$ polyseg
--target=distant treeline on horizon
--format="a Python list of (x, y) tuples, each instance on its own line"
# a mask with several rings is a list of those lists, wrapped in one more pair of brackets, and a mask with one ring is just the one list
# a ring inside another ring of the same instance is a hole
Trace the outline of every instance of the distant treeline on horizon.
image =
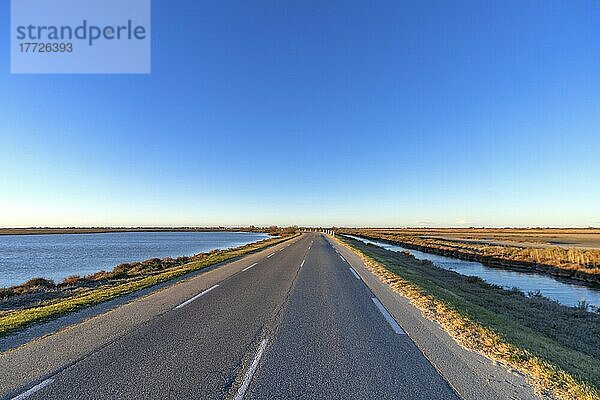
[(39, 234), (89, 233), (129, 232), (179, 232), (184, 231), (207, 232), (223, 231), (232, 232), (254, 232), (274, 234), (287, 233), (298, 230), (297, 226), (287, 227), (270, 226), (262, 227), (250, 226), (228, 227), (220, 226), (218, 227), (38, 227), (16, 228), (0, 228), (0, 235)]

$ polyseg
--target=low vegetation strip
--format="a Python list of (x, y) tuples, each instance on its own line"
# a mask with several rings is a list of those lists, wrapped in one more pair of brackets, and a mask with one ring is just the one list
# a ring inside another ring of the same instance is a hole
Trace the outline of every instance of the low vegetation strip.
[(478, 261), (491, 266), (512, 269), (523, 269), (594, 283), (600, 283), (600, 249), (566, 248), (556, 246), (538, 247), (528, 246), (524, 247), (495, 244), (471, 242), (463, 242), (453, 239), (434, 238), (404, 232), (397, 230), (363, 229), (347, 229), (340, 232), (391, 242), (409, 248), (472, 261)]
[[(32, 280), (33, 284), (15, 287), (23, 291), (14, 293), (14, 288), (4, 289), (12, 292), (4, 294), (3, 309), (0, 314), (0, 337), (14, 332), (30, 324), (43, 321), (107, 301), (123, 295), (138, 291), (206, 267), (230, 260), (287, 240), (290, 236), (270, 239), (228, 250), (219, 250), (199, 254), (192, 257), (181, 257), (177, 259), (153, 259), (138, 263), (121, 264), (110, 272), (102, 272), (86, 277), (73, 277), (58, 285), (40, 278)], [(13, 309), (7, 309), (7, 305), (12, 305)]]
[(539, 394), (549, 398), (599, 400), (600, 394), (600, 315), (564, 306), (541, 296), (528, 297), (518, 290), (506, 290), (499, 286), (489, 284), (479, 278), (464, 276), (451, 271), (439, 268), (428, 260), (418, 260), (408, 253), (393, 252), (343, 236), (339, 241), (360, 255), (369, 269), (396, 291), (406, 297), (430, 319), (437, 321), (462, 346), (481, 353), (491, 359), (505, 364), (528, 376)]

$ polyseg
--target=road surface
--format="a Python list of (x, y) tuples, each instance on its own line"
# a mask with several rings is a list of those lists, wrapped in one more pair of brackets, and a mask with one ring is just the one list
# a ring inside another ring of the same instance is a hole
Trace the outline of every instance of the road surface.
[[(5, 398), (32, 399), (224, 399), (323, 399), (458, 399), (456, 391), (425, 356), (352, 266), (323, 234), (310, 233), (239, 261), (233, 266), (216, 269), (214, 275), (198, 276), (189, 282), (168, 287), (136, 308), (115, 311), (122, 314), (117, 325), (93, 319), (75, 328), (51, 335), (52, 347), (41, 340), (0, 358), (0, 368), (10, 362), (12, 375), (8, 374), (4, 386), (0, 377), (0, 390), (10, 388)], [(26, 362), (44, 364), (32, 381), (19, 375), (18, 367), (25, 373)], [(111, 328), (118, 325), (123, 332), (111, 336), (98, 333)], [(97, 336), (98, 345), (91, 346), (90, 337)], [(153, 314), (142, 318), (149, 309)], [(101, 318), (118, 318), (110, 315)]]

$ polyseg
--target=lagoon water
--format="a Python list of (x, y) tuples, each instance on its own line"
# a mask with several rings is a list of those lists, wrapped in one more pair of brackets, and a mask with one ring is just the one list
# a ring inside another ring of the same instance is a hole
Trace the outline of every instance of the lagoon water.
[(268, 238), (268, 234), (240, 232), (116, 232), (112, 233), (72, 234), (14, 235), (0, 236), (0, 288), (20, 284), (34, 277), (42, 277), (55, 280), (57, 282), (70, 275), (87, 275), (102, 270), (110, 270), (120, 263), (144, 260), (155, 257), (161, 258), (168, 257), (187, 256), (215, 249), (225, 249), (239, 246)]
[(469, 261), (418, 251), (387, 243), (348, 235), (357, 240), (379, 246), (391, 251), (407, 251), (417, 259), (430, 260), (438, 267), (454, 271), (462, 275), (477, 276), (490, 283), (498, 285), (508, 289), (515, 287), (526, 293), (539, 291), (543, 295), (560, 303), (569, 306), (576, 306), (581, 299), (596, 307), (600, 307), (600, 290), (574, 281), (567, 281), (547, 275), (536, 273), (522, 272), (489, 267), (481, 263)]

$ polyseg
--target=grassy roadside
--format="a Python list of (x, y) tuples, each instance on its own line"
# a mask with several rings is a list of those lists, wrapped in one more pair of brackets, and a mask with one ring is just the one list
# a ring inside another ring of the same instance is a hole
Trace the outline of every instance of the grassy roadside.
[(464, 276), (454, 272), (435, 267), (431, 262), (418, 260), (408, 254), (392, 252), (348, 238), (340, 238), (342, 244), (359, 254), (369, 269), (397, 292), (408, 298), (427, 318), (437, 321), (461, 345), (518, 370), (528, 377), (538, 393), (550, 398), (600, 400), (600, 315), (589, 313), (564, 306), (545, 298), (537, 296), (530, 298), (515, 290), (510, 291), (487, 283), (478, 278)]
[(44, 321), (110, 300), (120, 296), (153, 286), (198, 270), (257, 251), (289, 239), (290, 236), (285, 237), (269, 239), (228, 250), (221, 250), (198, 254), (193, 257), (193, 261), (166, 269), (156, 273), (149, 273), (144, 276), (139, 276), (111, 281), (94, 288), (80, 288), (65, 298), (44, 301), (29, 307), (7, 312), (0, 315), (0, 337), (12, 333), (33, 323)]

